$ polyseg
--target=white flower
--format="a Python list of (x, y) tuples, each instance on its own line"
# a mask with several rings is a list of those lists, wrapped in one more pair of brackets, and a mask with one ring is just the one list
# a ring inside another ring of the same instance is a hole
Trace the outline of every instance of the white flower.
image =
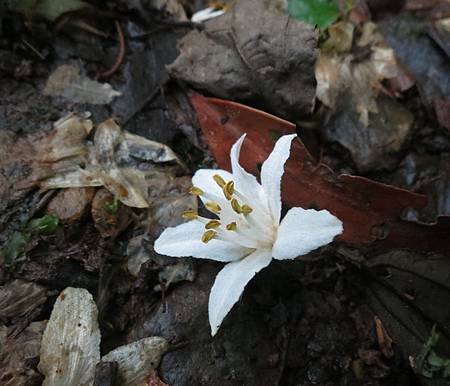
[(192, 180), (194, 187), (191, 192), (199, 196), (207, 209), (217, 216), (213, 219), (199, 217), (194, 211), (185, 212), (184, 217), (193, 220), (173, 228), (166, 229), (156, 241), (154, 247), (155, 251), (168, 256), (205, 258), (228, 263), (219, 273), (212, 288), (209, 300), (209, 319), (212, 335), (215, 335), (223, 320), (242, 294), (247, 283), (262, 269), (269, 265), (273, 258), (278, 260), (293, 259), (331, 242), (335, 236), (341, 234), (343, 230), (342, 222), (325, 210), (304, 209), (297, 207), (290, 209), (281, 222), (281, 195), (280, 186), (285, 163), (289, 156), (291, 143), (296, 135), (285, 135), (278, 140), (272, 152), (261, 168), (261, 185), (255, 177), (244, 170), (238, 163), (240, 151), (245, 134), (231, 148), (231, 157), (232, 173), (222, 170), (203, 169), (196, 172)]

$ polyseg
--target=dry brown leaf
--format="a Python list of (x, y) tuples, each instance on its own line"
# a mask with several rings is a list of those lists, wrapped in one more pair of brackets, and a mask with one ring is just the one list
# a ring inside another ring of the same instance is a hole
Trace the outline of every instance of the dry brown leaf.
[[(154, 164), (172, 162), (181, 163), (177, 156), (168, 146), (124, 131), (111, 119), (107, 120), (96, 127), (93, 144), (85, 140), (92, 126), (92, 122), (78, 116), (72, 115), (55, 123), (55, 130), (49, 137), (47, 145), (43, 147), (40, 158), (41, 168), (47, 171), (37, 173), (38, 176), (46, 175), (50, 177), (39, 182), (42, 189), (69, 188), (76, 188), (94, 186), (105, 186), (119, 201), (128, 206), (142, 208), (148, 207), (151, 201), (149, 191), (151, 184), (150, 180), (155, 168)], [(143, 169), (140, 164), (147, 164)]]
[(158, 367), (161, 357), (167, 350), (169, 346), (167, 340), (161, 337), (154, 336), (145, 338), (117, 348), (102, 357), (102, 362), (117, 362), (118, 366), (118, 383), (122, 386), (135, 386), (140, 384), (145, 381), (152, 371)]
[[(362, 121), (367, 127), (369, 112), (378, 113), (376, 98), (382, 88), (381, 80), (395, 78), (400, 72), (398, 63), (394, 55), (394, 51), (385, 44), (374, 23), (368, 22), (363, 27), (363, 32), (361, 36), (356, 42), (356, 46), (369, 50), (367, 60), (356, 60), (355, 54), (351, 53), (339, 54), (335, 52), (331, 53), (322, 52), (316, 65), (315, 72), (317, 82), (316, 97), (324, 104), (332, 109), (336, 107), (338, 97), (349, 90), (358, 102), (356, 107)], [(341, 52), (350, 45), (346, 42), (337, 52)], [(338, 35), (348, 37), (350, 32)], [(337, 44), (332, 42), (333, 47)]]

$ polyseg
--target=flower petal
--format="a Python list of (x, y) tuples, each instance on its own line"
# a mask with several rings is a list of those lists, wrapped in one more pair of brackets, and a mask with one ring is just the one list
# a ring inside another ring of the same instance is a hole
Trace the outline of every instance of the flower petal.
[(281, 210), (281, 187), (280, 189), (282, 175), (284, 174), (284, 165), (289, 157), (290, 153), (291, 142), (296, 136), (296, 134), (282, 136), (278, 141), (277, 141), (273, 150), (262, 166), (261, 173), (261, 183), (267, 197), (269, 209), (272, 214), (274, 220), (278, 224), (280, 220)]
[[(235, 215), (231, 207), (229, 202), (225, 197), (222, 190), (214, 180), (213, 176), (218, 175), (223, 178), (227, 182), (233, 180), (233, 175), (227, 171), (220, 169), (199, 169), (194, 175), (192, 179), (192, 184), (207, 193), (207, 197), (200, 196), (201, 201), (205, 204), (212, 201), (216, 202), (222, 209), (220, 217), (220, 220), (225, 223), (229, 223), (234, 220)], [(208, 198), (212, 195), (212, 199)]]
[(169, 256), (176, 257), (189, 257), (204, 258), (224, 262), (228, 262), (240, 259), (252, 252), (252, 249), (246, 248), (232, 243), (214, 239), (207, 243), (201, 242), (201, 237), (205, 230), (203, 224), (197, 221), (190, 221), (178, 226), (165, 229), (160, 236), (154, 243), (154, 250), (158, 253)]
[[(233, 177), (236, 189), (250, 200), (257, 200), (259, 201), (255, 204), (262, 209), (267, 210), (267, 200), (261, 185), (260, 185), (255, 176), (247, 172), (239, 163), (240, 150), (246, 134), (243, 134), (231, 148), (230, 154)], [(247, 202), (246, 204), (252, 205), (254, 202)]]
[(197, 187), (206, 192), (223, 198), (223, 194), (222, 190), (216, 182), (214, 181), (213, 176), (218, 175), (223, 178), (227, 182), (233, 180), (233, 176), (230, 172), (220, 169), (199, 169), (194, 175), (192, 179), (192, 184)]
[(343, 232), (343, 226), (341, 221), (326, 210), (317, 211), (313, 209), (291, 208), (279, 225), (278, 234), (272, 250), (272, 256), (276, 259), (280, 260), (287, 259), (292, 259), (298, 256), (307, 254), (311, 251), (329, 243), (338, 235)]
[(257, 272), (269, 265), (272, 258), (269, 250), (257, 250), (244, 259), (227, 264), (218, 274), (211, 290), (209, 301), (209, 318), (212, 337), (216, 334), (218, 329), (225, 317), (242, 294), (247, 283), (254, 277)]

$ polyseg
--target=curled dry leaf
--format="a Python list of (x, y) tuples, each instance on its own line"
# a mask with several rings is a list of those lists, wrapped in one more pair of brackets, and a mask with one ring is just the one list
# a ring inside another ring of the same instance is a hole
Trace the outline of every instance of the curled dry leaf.
[[(130, 133), (125, 132), (110, 118), (96, 127), (93, 143), (86, 141), (87, 135), (92, 127), (92, 122), (84, 118), (72, 115), (55, 123), (55, 130), (49, 137), (47, 146), (43, 147), (40, 158), (41, 171), (36, 175), (41, 177), (40, 187), (46, 189), (97, 186), (104, 186), (119, 200), (125, 205), (139, 208), (148, 207), (150, 203), (148, 178), (154, 173), (156, 168), (155, 163), (181, 162), (173, 151), (167, 146)], [(45, 179), (42, 175), (51, 177)]]
[(327, 53), (322, 52), (315, 68), (315, 73), (317, 82), (316, 97), (327, 106), (334, 109), (338, 98), (349, 89), (357, 102), (357, 110), (363, 123), (367, 126), (369, 112), (378, 113), (376, 97), (382, 88), (381, 80), (394, 78), (401, 72), (394, 55), (394, 51), (385, 44), (374, 23), (369, 22), (364, 25), (362, 35), (355, 43), (358, 50), (368, 50), (368, 58), (364, 60), (356, 60), (356, 53), (347, 52), (352, 45), (353, 29), (344, 26), (351, 23), (341, 22), (339, 32), (335, 31), (328, 42), (335, 52), (346, 52), (341, 54), (331, 52)]
[[(345, 175), (337, 175), (325, 165), (317, 164), (301, 141), (297, 140), (292, 144), (291, 156), (285, 166), (285, 173), (282, 183), (283, 201), (290, 206), (300, 206), (306, 208), (327, 209), (343, 221), (344, 233), (338, 238), (352, 245), (368, 244), (377, 241), (378, 248), (404, 248), (445, 253), (450, 253), (450, 241), (448, 237), (450, 222), (449, 217), (443, 217), (434, 225), (423, 225), (401, 220), (401, 215), (406, 207), (424, 207), (428, 201), (425, 196), (357, 176)], [(247, 135), (241, 154), (241, 163), (251, 173), (258, 174), (258, 167), (267, 157), (273, 147), (273, 138), (295, 132), (295, 125), (289, 122), (237, 103), (213, 98), (207, 98), (192, 93), (191, 99), (196, 110), (204, 137), (218, 164), (223, 169), (230, 170), (228, 151), (233, 143), (246, 131)]]
[(159, 365), (161, 357), (167, 350), (169, 346), (167, 341), (164, 338), (155, 336), (156, 337), (148, 337), (126, 345), (117, 348), (102, 357), (102, 362), (117, 362), (118, 366), (117, 383), (123, 386), (134, 386), (139, 385), (144, 382)]
[(116, 97), (121, 95), (121, 92), (114, 90), (110, 84), (106, 83), (100, 83), (81, 74), (79, 66), (66, 64), (60, 66), (49, 76), (43, 94), (51, 96), (61, 96), (72, 101), (77, 103), (100, 104), (108, 104)]
[(86, 154), (85, 140), (93, 128), (93, 122), (89, 119), (89, 114), (79, 115), (71, 113), (55, 122), (53, 126), (54, 130), (47, 136), (40, 147), (38, 161), (42, 163), (52, 163), (75, 157), (82, 156)]
[(45, 375), (44, 386), (75, 386), (84, 385), (88, 386), (93, 384), (96, 364), (100, 359), (100, 331), (98, 325), (98, 311), (91, 294), (85, 289), (68, 287), (60, 294), (55, 303), (50, 319), (44, 332), (40, 354), (39, 370)]

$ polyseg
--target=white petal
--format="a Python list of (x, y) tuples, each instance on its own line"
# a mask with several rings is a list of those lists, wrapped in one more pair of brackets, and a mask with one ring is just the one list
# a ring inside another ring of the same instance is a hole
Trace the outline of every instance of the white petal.
[(286, 259), (292, 259), (298, 256), (307, 254), (311, 251), (329, 243), (338, 235), (343, 232), (343, 226), (341, 221), (326, 210), (318, 211), (313, 209), (291, 208), (279, 225), (278, 235), (272, 251), (273, 258), (281, 260)]
[(211, 290), (209, 301), (209, 318), (212, 337), (216, 334), (218, 329), (225, 317), (242, 294), (246, 285), (255, 275), (258, 272), (269, 264), (272, 258), (269, 250), (257, 250), (244, 259), (227, 264), (219, 273)]
[[(193, 186), (198, 187), (209, 195), (215, 197), (213, 201), (217, 202), (222, 209), (220, 219), (223, 223), (228, 223), (234, 220), (235, 215), (229, 203), (226, 199), (220, 186), (214, 181), (213, 176), (217, 174), (227, 182), (233, 180), (233, 175), (227, 171), (220, 169), (200, 169), (193, 175), (192, 182)], [(200, 196), (200, 198), (204, 204), (207, 202), (211, 201), (211, 199)]]
[(233, 175), (227, 171), (220, 169), (199, 169), (194, 175), (192, 179), (192, 184), (197, 187), (208, 193), (218, 196), (223, 197), (223, 193), (222, 190), (216, 182), (214, 181), (213, 176), (217, 174), (221, 177), (227, 182), (233, 180)]
[(273, 150), (262, 166), (261, 173), (261, 183), (267, 197), (269, 209), (276, 223), (279, 223), (281, 212), (281, 187), (280, 189), (282, 175), (284, 174), (284, 165), (289, 157), (290, 153), (291, 142), (296, 136), (296, 134), (282, 136), (278, 141), (277, 141)]
[(251, 200), (251, 202), (246, 202), (251, 206), (257, 199), (257, 203), (256, 205), (263, 209), (267, 210), (267, 200), (261, 185), (260, 185), (255, 176), (247, 172), (239, 163), (240, 150), (246, 135), (244, 133), (232, 147), (230, 153), (231, 163), (235, 185), (236, 189)]
[(199, 23), (219, 16), (225, 13), (225, 10), (221, 9), (216, 9), (213, 7), (208, 7), (208, 8), (201, 10), (197, 12), (192, 15), (191, 20), (194, 23)]
[(204, 258), (224, 262), (230, 262), (241, 258), (250, 253), (253, 249), (245, 248), (239, 245), (214, 239), (207, 243), (201, 242), (201, 237), (205, 230), (203, 224), (197, 221), (190, 221), (176, 227), (166, 228), (154, 244), (154, 250), (158, 253), (169, 256), (176, 257), (189, 257)]

